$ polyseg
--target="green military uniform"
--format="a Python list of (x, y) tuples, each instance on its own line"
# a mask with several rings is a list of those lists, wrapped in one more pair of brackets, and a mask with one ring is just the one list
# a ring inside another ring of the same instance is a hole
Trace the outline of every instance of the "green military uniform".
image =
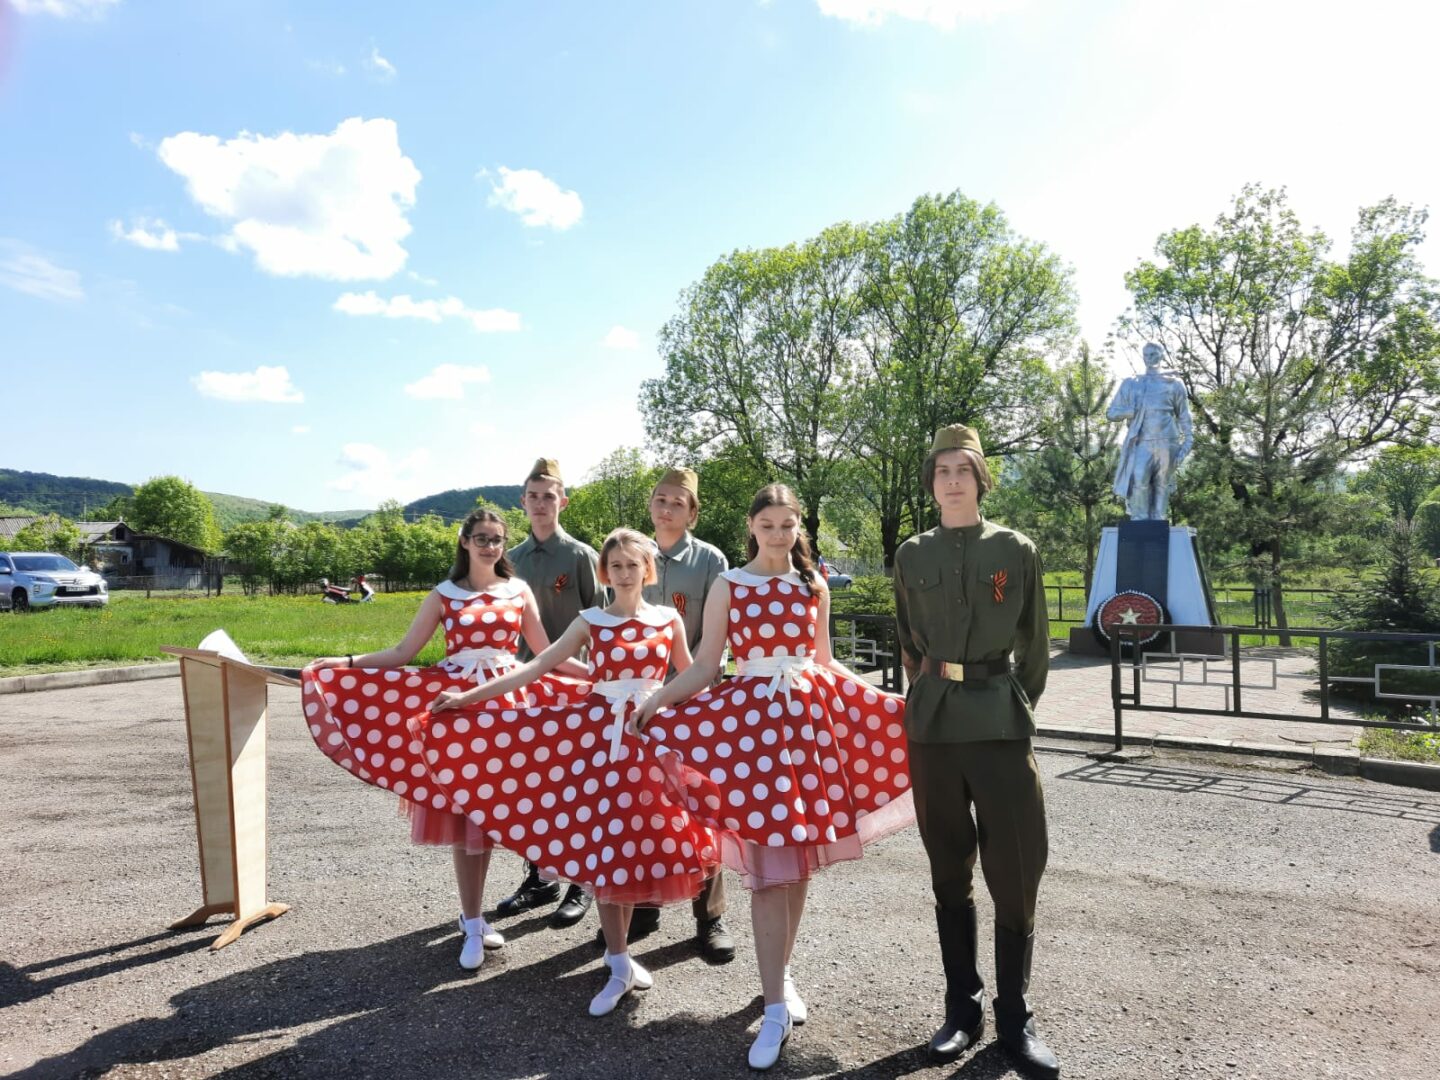
[[(583, 609), (606, 604), (605, 591), (597, 582), (598, 556), (594, 549), (570, 535), (557, 525), (555, 533), (541, 543), (532, 535), (506, 553), (518, 576), (528, 584), (535, 596), (542, 624), (552, 644), (564, 633)], [(522, 641), (520, 659), (527, 660), (533, 656)]]
[[(672, 607), (680, 613), (685, 629), (687, 644), (693, 657), (698, 649), (702, 633), (704, 604), (717, 577), (728, 568), (728, 560), (718, 548), (695, 537), (687, 530), (679, 541), (667, 550), (656, 545), (656, 583), (644, 586), (643, 599), (649, 603)], [(720, 918), (727, 908), (723, 874), (717, 870), (691, 904), (696, 920)], [(684, 488), (698, 499), (698, 477), (690, 469), (671, 469), (658, 482)], [(672, 670), (666, 681), (675, 676)]]
[[(932, 1055), (947, 1062), (974, 1044), (983, 1025), (983, 984), (976, 961), (977, 933), (972, 874), (978, 853), (995, 910), (996, 1020), (1002, 1042), (1019, 1058), (1024, 1076), (1058, 1076), (1058, 1063), (1036, 1034), (1026, 999), (1039, 883), (1047, 861), (1048, 840), (1041, 784), (1030, 741), (1035, 729), (1033, 709), (1045, 687), (1049, 664), (1048, 618), (1041, 560), (1029, 538), (982, 519), (974, 525), (936, 528), (907, 540), (897, 551), (893, 578), (901, 656), (911, 677), (905, 716), (916, 819), (930, 864), (947, 989), (945, 1022), (930, 1044)], [(939, 431), (926, 464), (930, 476), (941, 453), (967, 450), (980, 496), (983, 453), (976, 432), (960, 424)]]
[(728, 569), (728, 561), (718, 548), (695, 537), (687, 531), (679, 542), (668, 550), (656, 548), (657, 583), (645, 586), (643, 593), (646, 602), (675, 608), (680, 612), (692, 656), (698, 650), (702, 632), (704, 604), (711, 587), (720, 574)]
[[(1022, 535), (984, 520), (963, 528), (939, 527), (907, 540), (896, 553), (894, 580), (898, 632), (907, 667), (916, 670), (924, 659), (991, 667), (961, 681), (917, 670), (908, 693), (905, 714), (918, 823), (930, 857), (935, 895), (942, 908), (973, 904), (972, 872), (978, 848), (999, 922), (1024, 935), (1031, 932), (1039, 880), (1046, 861), (1047, 843), (1042, 796), (1029, 741), (1035, 729), (1032, 709), (1044, 688), (1049, 666), (1048, 619), (1040, 558), (1032, 543)], [(969, 813), (972, 801), (982, 822), (978, 833)], [(1013, 652), (1013, 671), (997, 670)]]

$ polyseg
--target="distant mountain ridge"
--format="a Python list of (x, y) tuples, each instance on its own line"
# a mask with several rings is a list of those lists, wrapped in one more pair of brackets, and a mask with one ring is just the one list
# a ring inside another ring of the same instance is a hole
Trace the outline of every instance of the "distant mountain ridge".
[[(0, 468), (0, 502), (16, 510), (40, 514), (55, 513), (72, 520), (95, 519), (114, 497), (133, 495), (134, 486), (120, 482)], [(403, 506), (407, 521), (425, 514), (435, 514), (450, 520), (462, 519), (481, 497), (506, 509), (520, 506), (521, 485), (492, 485), (465, 489), (454, 489), (423, 497)], [(205, 491), (213, 506), (216, 522), (223, 532), (244, 521), (262, 520), (269, 516), (273, 501)], [(312, 512), (287, 508), (290, 518), (295, 522), (324, 521), (352, 527), (373, 511), (368, 509)]]

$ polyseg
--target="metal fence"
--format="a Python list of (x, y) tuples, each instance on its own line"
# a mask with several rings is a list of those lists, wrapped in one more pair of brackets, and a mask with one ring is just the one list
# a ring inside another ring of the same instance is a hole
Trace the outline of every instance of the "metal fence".
[[(1123, 749), (1123, 721), (1125, 711), (1162, 712), (1430, 732), (1440, 723), (1440, 634), (1360, 632), (1310, 628), (1275, 631), (1231, 625), (1212, 627), (1172, 624), (1119, 625), (1111, 628), (1111, 687), (1116, 751)], [(1313, 649), (1284, 651), (1314, 657), (1314, 687), (1309, 692), (1318, 707), (1314, 714), (1246, 707), (1249, 701), (1277, 688), (1276, 658), (1253, 650), (1242, 657), (1241, 638), (1278, 638), (1283, 635), (1315, 641)], [(1376, 701), (1421, 703), (1427, 708), (1430, 724), (1332, 714), (1337, 684), (1367, 685)], [(1412, 646), (1425, 663), (1373, 663), (1368, 674), (1332, 674), (1332, 643), (1339, 641), (1364, 641), (1389, 646)], [(1217, 708), (1179, 704), (1179, 689), (1186, 686), (1221, 688), (1224, 705)], [(1220, 644), (1219, 652), (1182, 651), (1174, 646), (1180, 634), (1192, 642), (1210, 636)], [(1268, 682), (1248, 681), (1241, 662), (1270, 668)], [(1169, 688), (1170, 702), (1143, 699), (1146, 686)], [(1170, 648), (1143, 648), (1140, 643), (1158, 633), (1158, 643)], [(1411, 687), (1397, 686), (1397, 681), (1407, 678)]]
[(836, 658), (860, 674), (879, 671), (882, 689), (896, 693), (905, 693), (905, 679), (894, 616), (873, 614), (845, 614), (832, 612), (829, 625), (832, 651)]
[[(1269, 588), (1223, 586), (1213, 590), (1218, 616), (1228, 625), (1244, 625), (1262, 629), (1274, 626), (1274, 592)], [(1290, 618), (1310, 622), (1323, 616), (1331, 600), (1338, 596), (1355, 595), (1358, 590), (1303, 588), (1287, 588), (1282, 591)], [(1051, 584), (1045, 586), (1050, 622), (1055, 623), (1082, 624), (1085, 620), (1087, 604), (1086, 590), (1080, 585)]]

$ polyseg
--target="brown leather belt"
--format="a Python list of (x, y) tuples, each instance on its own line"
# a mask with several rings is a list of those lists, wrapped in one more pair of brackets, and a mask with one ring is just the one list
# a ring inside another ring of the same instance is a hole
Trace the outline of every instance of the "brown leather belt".
[(1012, 669), (1008, 658), (962, 663), (944, 661), (928, 656), (921, 659), (920, 670), (924, 673), (954, 681), (971, 684), (985, 682), (996, 676), (1007, 674)]

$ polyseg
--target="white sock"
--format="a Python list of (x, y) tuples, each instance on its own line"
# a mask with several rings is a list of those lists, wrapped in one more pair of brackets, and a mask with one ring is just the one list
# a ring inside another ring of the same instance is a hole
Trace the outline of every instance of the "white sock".
[(628, 981), (632, 963), (628, 950), (613, 954), (606, 952), (605, 959), (606, 963), (613, 975), (624, 981)]

